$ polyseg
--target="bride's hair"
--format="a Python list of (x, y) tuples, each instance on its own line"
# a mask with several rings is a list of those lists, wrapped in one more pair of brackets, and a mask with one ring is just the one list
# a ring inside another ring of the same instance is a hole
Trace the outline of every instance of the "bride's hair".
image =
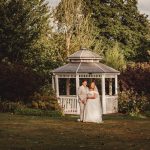
[[(92, 81), (89, 86), (89, 89), (93, 89), (93, 90), (98, 92), (97, 86), (96, 85), (94, 81)], [(94, 88), (91, 87), (91, 86), (94, 82)]]
[[(96, 82), (91, 82), (89, 86), (89, 89), (95, 89), (95, 83)], [(93, 83), (94, 83), (94, 88), (91, 87)]]

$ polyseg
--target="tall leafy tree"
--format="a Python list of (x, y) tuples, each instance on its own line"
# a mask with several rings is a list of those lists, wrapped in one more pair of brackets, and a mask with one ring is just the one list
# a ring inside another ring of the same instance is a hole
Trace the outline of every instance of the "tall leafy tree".
[(119, 70), (124, 70), (126, 67), (126, 62), (124, 58), (124, 55), (121, 53), (120, 48), (118, 45), (118, 43), (116, 43), (113, 48), (106, 51), (105, 56), (105, 63), (110, 66), (111, 66), (116, 69)]
[(47, 39), (50, 33), (49, 19), (50, 17), (49, 8), (47, 3), (43, 0), (1, 0), (0, 3), (0, 54), (0, 58), (1, 60), (7, 58), (9, 61), (14, 62), (22, 62), (26, 59), (32, 59), (32, 55), (35, 59), (35, 53), (40, 53), (39, 49), (43, 50), (42, 49), (42, 47), (45, 44), (42, 39)]
[[(97, 40), (98, 33), (96, 27), (91, 19), (91, 14), (89, 13), (83, 13), (85, 5), (84, 4), (84, 0), (62, 0), (56, 9), (55, 14), (55, 19), (58, 29), (58, 31), (57, 31), (60, 35), (61, 39), (62, 37), (65, 44), (65, 46), (64, 44), (61, 51), (60, 51), (63, 56), (62, 58), (65, 58), (75, 51), (81, 48), (82, 47), (90, 48), (94, 50), (95, 51), (99, 51), (97, 52), (102, 53), (103, 48), (102, 46), (101, 39)], [(101, 46), (101, 50), (100, 48)]]
[(81, 22), (82, 17), (81, 8), (82, 0), (62, 0), (57, 8), (56, 7), (55, 19), (57, 22), (58, 30), (62, 33), (60, 34), (64, 34), (65, 44), (66, 57), (67, 55), (68, 57), (70, 53), (70, 49), (71, 39), (73, 35), (74, 34), (77, 27)]
[(139, 48), (137, 57), (137, 61), (138, 60), (142, 61), (140, 62), (144, 61), (142, 62), (146, 61), (150, 61), (150, 22), (149, 23), (149, 28), (147, 32), (149, 33), (148, 35), (147, 33), (146, 39), (141, 45)]
[(146, 37), (148, 33), (148, 23), (147, 16), (140, 14), (140, 13), (137, 7), (137, 0), (85, 0), (86, 7), (83, 8), (85, 8), (85, 12), (89, 12), (93, 15), (91, 16), (94, 21), (94, 23), (99, 29), (99, 34), (98, 38), (102, 38), (104, 44), (110, 46), (108, 47), (112, 47), (116, 41), (118, 42), (125, 55), (128, 60), (136, 60), (138, 57), (139, 53), (145, 55), (145, 49), (141, 48), (141, 47), (146, 40)]

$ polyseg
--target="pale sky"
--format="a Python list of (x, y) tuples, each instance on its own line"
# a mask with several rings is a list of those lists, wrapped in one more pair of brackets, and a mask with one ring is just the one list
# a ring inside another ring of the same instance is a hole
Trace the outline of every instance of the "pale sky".
[[(150, 18), (150, 0), (138, 0), (138, 7), (141, 13), (144, 14), (149, 15), (149, 20)], [(47, 0), (49, 1), (51, 6), (53, 7), (57, 6), (60, 1), (61, 0)]]
[(138, 5), (139, 9), (142, 14), (145, 13), (143, 14), (149, 15), (149, 20), (150, 18), (150, 0), (138, 0), (139, 5), (138, 3)]

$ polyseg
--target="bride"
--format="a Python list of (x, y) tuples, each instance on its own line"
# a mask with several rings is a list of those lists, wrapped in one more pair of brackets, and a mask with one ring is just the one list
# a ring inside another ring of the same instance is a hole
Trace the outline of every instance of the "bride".
[(93, 81), (90, 85), (88, 94), (87, 95), (87, 101), (84, 112), (84, 117), (83, 122), (91, 122), (102, 123), (102, 110), (101, 106), (99, 93), (96, 86), (94, 82)]

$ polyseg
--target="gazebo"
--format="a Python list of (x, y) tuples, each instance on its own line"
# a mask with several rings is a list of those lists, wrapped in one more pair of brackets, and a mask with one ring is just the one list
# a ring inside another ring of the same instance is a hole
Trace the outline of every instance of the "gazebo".
[[(87, 49), (83, 48), (68, 57), (69, 63), (56, 69), (52, 71), (53, 75), (52, 76), (52, 86), (56, 93), (57, 98), (60, 105), (63, 109), (65, 114), (79, 114), (80, 112), (77, 93), (78, 93), (78, 89), (81, 84), (82, 79), (93, 80), (97, 80), (96, 84), (100, 83), (100, 87), (97, 88), (102, 90), (100, 92), (101, 97), (100, 99), (102, 104), (102, 108), (103, 114), (114, 113), (118, 111), (118, 95), (117, 76), (119, 75), (119, 71), (116, 70), (112, 68), (101, 63), (100, 64), (101, 57), (97, 54)], [(106, 80), (108, 84), (106, 87)], [(106, 88), (108, 89), (108, 92), (106, 92)]]

